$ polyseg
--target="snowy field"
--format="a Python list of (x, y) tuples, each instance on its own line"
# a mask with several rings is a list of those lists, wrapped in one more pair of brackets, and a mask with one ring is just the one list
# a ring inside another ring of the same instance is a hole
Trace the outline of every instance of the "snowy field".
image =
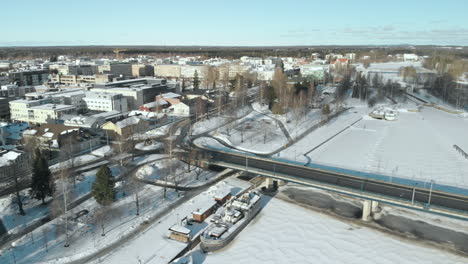
[[(181, 161), (174, 159), (163, 159), (165, 160), (156, 161), (145, 165), (139, 169), (136, 173), (136, 177), (147, 180), (153, 180), (156, 182), (167, 184), (174, 184), (176, 181), (179, 186), (197, 186), (205, 184), (211, 180), (218, 173), (211, 171), (207, 171), (192, 165), (189, 173), (188, 170), (188, 165)], [(170, 175), (169, 170), (170, 165), (173, 168), (172, 175)], [(163, 177), (167, 174), (167, 178)]]
[(219, 139), (229, 145), (241, 150), (252, 151), (252, 152), (265, 154), (279, 148), (288, 142), (287, 138), (273, 119), (258, 112), (252, 112), (245, 117), (220, 128), (216, 131), (211, 133), (212, 136)]
[(346, 168), (426, 181), (434, 180), (436, 183), (468, 187), (468, 162), (453, 147), (454, 143), (466, 151), (468, 147), (468, 139), (466, 132), (468, 128), (468, 119), (460, 116), (451, 114), (429, 107), (425, 107), (419, 112), (400, 111), (396, 121), (388, 121), (376, 120), (366, 116), (351, 128), (308, 155), (315, 162)]
[(248, 114), (251, 110), (249, 107), (244, 107), (244, 108), (237, 110), (236, 114), (232, 116), (228, 116), (224, 114), (219, 116), (218, 115), (210, 116), (209, 119), (206, 118), (202, 120), (197, 122), (193, 125), (192, 132), (193, 135), (198, 135), (203, 133), (212, 131), (234, 120), (232, 119), (235, 118), (240, 118)]
[(449, 263), (458, 264), (467, 263), (468, 259), (438, 249), (399, 239), (369, 228), (360, 226), (347, 222), (343, 222), (329, 216), (306, 209), (273, 197), (266, 205), (255, 219), (237, 236), (231, 244), (218, 252), (203, 254), (199, 249), (192, 251), (193, 263), (215, 264), (224, 263), (246, 263), (267, 264), (276, 263), (280, 264), (287, 263), (347, 263), (351, 264), (384, 263), (408, 263), (417, 264), (438, 263), (442, 264)]
[(303, 155), (308, 152), (313, 148), (326, 140), (337, 133), (341, 130), (362, 118), (364, 116), (368, 114), (372, 110), (366, 107), (368, 106), (360, 105), (356, 105), (355, 107), (341, 114), (336, 118), (332, 119), (324, 125), (316, 129), (300, 140), (286, 149), (282, 151), (273, 157), (277, 157), (300, 162), (307, 163), (309, 159)]

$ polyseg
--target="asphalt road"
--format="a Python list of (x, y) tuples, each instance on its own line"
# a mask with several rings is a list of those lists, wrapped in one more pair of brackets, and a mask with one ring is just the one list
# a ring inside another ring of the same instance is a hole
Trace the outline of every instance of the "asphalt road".
[[(457, 210), (468, 212), (468, 197), (434, 190), (430, 194), (431, 190), (375, 180), (328, 171), (318, 170), (313, 168), (283, 163), (272, 160), (254, 158), (248, 155), (247, 161), (248, 167), (266, 170), (275, 173), (290, 175), (292, 180), (296, 179), (311, 180), (318, 182), (340, 186), (374, 194), (381, 195), (412, 201), (413, 191), (414, 189), (414, 201), (423, 204), (428, 204), (430, 196), (430, 205), (435, 205)], [(238, 165), (246, 166), (246, 155), (228, 153), (215, 151), (208, 151), (212, 159)]]

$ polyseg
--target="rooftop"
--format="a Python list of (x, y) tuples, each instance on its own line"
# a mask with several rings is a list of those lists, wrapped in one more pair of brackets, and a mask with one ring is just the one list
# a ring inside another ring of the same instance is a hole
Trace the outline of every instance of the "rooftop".
[(31, 109), (48, 110), (70, 110), (76, 108), (73, 106), (68, 105), (52, 104), (44, 104), (42, 105), (31, 107)]

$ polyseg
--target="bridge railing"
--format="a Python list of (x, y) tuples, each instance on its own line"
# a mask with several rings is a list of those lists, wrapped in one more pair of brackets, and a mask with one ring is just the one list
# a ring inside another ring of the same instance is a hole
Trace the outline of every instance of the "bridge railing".
[(459, 185), (455, 186), (445, 183), (440, 183), (430, 179), (426, 180), (413, 179), (380, 173), (369, 172), (352, 169), (338, 167), (333, 165), (323, 164), (315, 162), (309, 162), (306, 164), (299, 162), (277, 157), (270, 157), (266, 158), (249, 153), (238, 151), (224, 147), (204, 146), (216, 150), (240, 154), (247, 157), (255, 157), (264, 159), (268, 159), (300, 166), (306, 166), (311, 168), (325, 170), (348, 175), (395, 183), (418, 188), (431, 189), (459, 195), (468, 196), (468, 186)]

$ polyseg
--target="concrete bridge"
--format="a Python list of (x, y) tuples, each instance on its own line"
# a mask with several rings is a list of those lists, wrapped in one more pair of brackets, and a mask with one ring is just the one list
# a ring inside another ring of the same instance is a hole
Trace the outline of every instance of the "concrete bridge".
[(450, 191), (436, 189), (433, 182), (424, 187), (391, 182), (348, 174), (324, 169), (315, 168), (283, 161), (241, 153), (202, 147), (204, 161), (208, 164), (262, 175), (268, 177), (266, 183), (267, 187), (272, 186), (275, 181), (279, 180), (301, 184), (339, 193), (364, 199), (363, 206), (363, 220), (369, 220), (372, 212), (377, 209), (379, 203), (384, 203), (465, 220), (468, 220), (468, 190), (454, 187), (446, 188)]

